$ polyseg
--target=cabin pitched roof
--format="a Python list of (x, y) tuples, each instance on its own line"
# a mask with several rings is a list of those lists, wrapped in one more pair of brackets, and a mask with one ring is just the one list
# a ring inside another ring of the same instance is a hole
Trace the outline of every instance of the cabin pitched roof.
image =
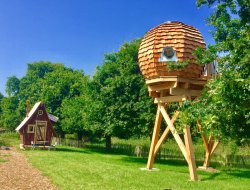
[[(39, 102), (37, 102), (33, 107), (26, 117), (25, 118), (19, 125), (15, 130), (18, 131), (25, 125), (34, 114), (39, 107), (42, 103), (41, 101)], [(51, 121), (56, 122), (58, 121), (58, 117), (55, 116), (51, 114), (49, 114), (46, 112), (48, 116)]]

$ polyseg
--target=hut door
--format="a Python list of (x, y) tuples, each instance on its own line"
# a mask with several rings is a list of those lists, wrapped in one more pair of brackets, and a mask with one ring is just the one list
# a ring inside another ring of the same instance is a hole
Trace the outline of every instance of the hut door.
[(45, 144), (46, 142), (46, 136), (47, 122), (45, 121), (37, 121), (36, 123), (35, 138), (35, 143), (38, 144), (38, 143)]

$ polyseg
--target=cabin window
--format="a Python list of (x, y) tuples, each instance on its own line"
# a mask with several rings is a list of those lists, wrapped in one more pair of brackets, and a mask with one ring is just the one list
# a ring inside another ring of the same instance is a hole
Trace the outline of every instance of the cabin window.
[(28, 125), (28, 129), (27, 132), (30, 133), (34, 133), (35, 125)]
[(38, 110), (38, 115), (43, 115), (43, 110)]

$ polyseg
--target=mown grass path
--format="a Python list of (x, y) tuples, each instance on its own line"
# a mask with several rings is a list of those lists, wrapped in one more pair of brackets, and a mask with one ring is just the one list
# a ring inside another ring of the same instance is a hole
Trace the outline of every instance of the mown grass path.
[(250, 186), (250, 170), (246, 169), (233, 169), (223, 170), (219, 173), (210, 173), (198, 171), (199, 182), (189, 182), (189, 175), (187, 166), (185, 162), (173, 161), (170, 160), (155, 164), (155, 167), (160, 169), (160, 171), (153, 172), (139, 170), (147, 164), (145, 159), (122, 155), (109, 153), (99, 150), (82, 149), (65, 147), (60, 147), (55, 151), (40, 150), (28, 151), (24, 151), (32, 165), (39, 169), (44, 175), (49, 177), (56, 186), (60, 189), (73, 189), (71, 190), (80, 189), (102, 189), (115, 190), (120, 189), (147, 190), (161, 190), (165, 189), (182, 190), (186, 189), (219, 190), (223, 189), (228, 190), (247, 190)]

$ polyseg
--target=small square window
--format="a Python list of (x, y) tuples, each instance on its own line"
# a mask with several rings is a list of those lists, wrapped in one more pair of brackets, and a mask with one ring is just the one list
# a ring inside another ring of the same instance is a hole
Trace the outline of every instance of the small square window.
[(38, 115), (43, 115), (43, 110), (38, 110)]
[(35, 125), (28, 125), (28, 129), (27, 132), (30, 133), (34, 133), (34, 129)]

